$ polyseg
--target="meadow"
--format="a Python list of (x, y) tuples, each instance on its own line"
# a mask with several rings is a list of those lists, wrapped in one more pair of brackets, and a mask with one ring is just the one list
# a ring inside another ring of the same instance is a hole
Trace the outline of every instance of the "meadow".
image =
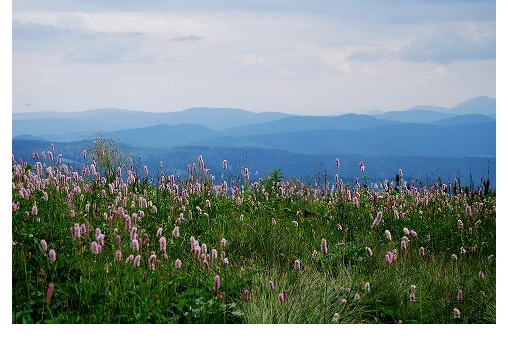
[(351, 324), (390, 323), (496, 323), (496, 197), (486, 184), (472, 190), (457, 183), (437, 183), (427, 188), (405, 180), (402, 169), (396, 182), (369, 183), (369, 164), (359, 163), (357, 167), (358, 179), (353, 182), (342, 182), (340, 159), (334, 159), (336, 172), (329, 182), (315, 185), (284, 177), (282, 170), (275, 169), (265, 178), (253, 182), (248, 167), (235, 174), (223, 161), (221, 173), (210, 173), (201, 155), (189, 166), (187, 177), (176, 177), (157, 168), (138, 167), (133, 160), (121, 155), (113, 145), (99, 140), (91, 150), (83, 150), (81, 166), (67, 164), (53, 147), (34, 151), (32, 159), (12, 159), (12, 323), (252, 323), (275, 324), (288, 323)]

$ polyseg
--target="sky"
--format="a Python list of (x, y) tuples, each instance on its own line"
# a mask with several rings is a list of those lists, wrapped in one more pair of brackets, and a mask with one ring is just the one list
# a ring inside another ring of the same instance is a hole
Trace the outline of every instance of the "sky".
[(375, 109), (386, 110), (403, 109), (417, 105), (433, 105), (450, 107), (475, 96), (496, 97), (496, 2), (487, 0), (414, 0), (371, 1), (357, 0), (334, 1), (280, 0), (213, 0), (203, 1), (147, 0), (141, 1), (119, 0), (17, 0), (12, 2), (12, 112), (49, 110), (74, 111), (110, 107), (158, 112), (177, 111), (192, 107), (232, 107), (256, 111), (278, 111), (296, 114), (320, 115), (353, 112), (363, 113)]

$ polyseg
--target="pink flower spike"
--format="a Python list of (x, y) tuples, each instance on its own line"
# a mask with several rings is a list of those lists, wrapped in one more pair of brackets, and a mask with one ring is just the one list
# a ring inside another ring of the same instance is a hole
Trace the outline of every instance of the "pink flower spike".
[(160, 246), (160, 251), (163, 253), (167, 252), (166, 251), (166, 246), (167, 244), (166, 239), (165, 237), (161, 237), (159, 240)]
[(141, 257), (142, 256), (138, 255), (134, 258), (133, 265), (134, 263), (134, 267), (139, 267), (140, 265)]
[(181, 268), (182, 264), (181, 260), (177, 258), (175, 261), (175, 268), (179, 270)]
[(454, 319), (460, 319), (460, 310), (456, 308), (453, 309)]
[(54, 263), (56, 260), (56, 253), (54, 249), (50, 249), (48, 255), (49, 255), (49, 259), (51, 263)]
[(327, 243), (326, 239), (323, 238), (321, 244), (321, 250), (324, 255), (326, 255), (328, 250), (327, 247)]
[(48, 305), (51, 303), (52, 298), (55, 285), (53, 283), (49, 283), (48, 286), (46, 294), (46, 298), (45, 300)]
[(420, 257), (424, 257), (425, 255), (425, 251), (424, 247), (420, 247), (419, 250), (419, 255)]
[(220, 286), (220, 276), (218, 275), (217, 274), (214, 278), (214, 291), (215, 291), (219, 290)]
[(294, 269), (296, 270), (300, 270), (301, 266), (301, 264), (300, 259), (299, 261), (298, 259), (294, 261)]
[(47, 252), (48, 248), (47, 243), (43, 238), (40, 242), (43, 252)]

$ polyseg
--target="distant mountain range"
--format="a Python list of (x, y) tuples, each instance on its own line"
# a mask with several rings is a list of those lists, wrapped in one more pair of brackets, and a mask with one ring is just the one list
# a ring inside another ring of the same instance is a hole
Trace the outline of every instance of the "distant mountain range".
[[(81, 112), (41, 112), (13, 114), (13, 153), (18, 152), (26, 156), (32, 153), (26, 148), (57, 143), (64, 149), (80, 152), (76, 145), (91, 145), (90, 141), (99, 134), (117, 141), (134, 156), (142, 154), (145, 160), (157, 164), (165, 154), (173, 159), (195, 150), (193, 157), (206, 150), (212, 159), (218, 154), (242, 167), (244, 150), (248, 150), (262, 170), (283, 166), (288, 173), (310, 174), (312, 164), (330, 162), (336, 157), (348, 157), (355, 160), (366, 158), (392, 167), (392, 172), (403, 166), (402, 160), (410, 162), (414, 173), (422, 176), (423, 171), (439, 172), (439, 165), (447, 176), (458, 171), (481, 172), (483, 177), (496, 172), (485, 163), (495, 163), (496, 139), (495, 98), (479, 97), (464, 102), (452, 108), (421, 106), (402, 111), (378, 112), (371, 115), (350, 113), (332, 116), (304, 116), (275, 112), (256, 113), (244, 110), (224, 108), (194, 108), (179, 112), (159, 113), (113, 109), (100, 109)], [(380, 166), (375, 174), (379, 175), (390, 172)], [(289, 170), (293, 166), (301, 166), (299, 171)], [(301, 159), (297, 164), (291, 158)], [(488, 166), (491, 172), (484, 172)]]

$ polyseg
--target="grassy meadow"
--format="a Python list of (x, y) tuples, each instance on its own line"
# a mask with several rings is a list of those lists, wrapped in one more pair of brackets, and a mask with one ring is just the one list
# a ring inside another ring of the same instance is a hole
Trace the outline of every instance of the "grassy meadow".
[(484, 188), (474, 191), (455, 183), (424, 187), (405, 181), (402, 171), (396, 184), (387, 182), (373, 185), (368, 180), (369, 164), (358, 164), (358, 181), (342, 182), (340, 175), (341, 164), (336, 159), (336, 173), (324, 186), (311, 185), (284, 177), (282, 171), (275, 170), (263, 180), (251, 181), (248, 167), (235, 174), (224, 160), (222, 173), (209, 173), (204, 158), (198, 157), (185, 177), (176, 177), (157, 168), (139, 167), (108, 144), (100, 142), (82, 153), (82, 165), (66, 164), (53, 148), (34, 151), (33, 159), (12, 159), (12, 323), (192, 323), (317, 324), (424, 323), (496, 323), (496, 196)]

